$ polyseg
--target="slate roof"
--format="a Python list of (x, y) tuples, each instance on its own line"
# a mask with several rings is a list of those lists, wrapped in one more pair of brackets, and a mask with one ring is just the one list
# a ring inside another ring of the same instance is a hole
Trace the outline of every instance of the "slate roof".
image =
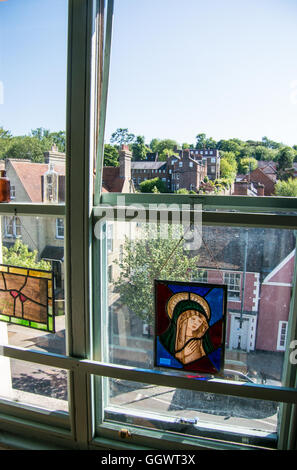
[[(246, 262), (246, 271), (260, 273), (262, 278), (272, 271), (295, 247), (295, 237), (292, 230), (284, 230), (260, 228), (253, 228), (248, 230), (248, 236), (245, 227), (203, 227), (203, 239), (201, 246), (197, 252), (199, 256), (198, 267), (227, 270), (243, 271)], [(247, 241), (247, 250), (244, 249)]]

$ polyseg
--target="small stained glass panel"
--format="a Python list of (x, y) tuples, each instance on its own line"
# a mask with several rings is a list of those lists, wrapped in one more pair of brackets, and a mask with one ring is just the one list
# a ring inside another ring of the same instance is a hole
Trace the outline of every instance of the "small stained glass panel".
[(155, 365), (159, 367), (171, 368), (179, 370), (198, 372), (215, 375), (221, 372), (224, 364), (225, 323), (226, 301), (226, 285), (221, 285), (164, 281), (155, 281), (156, 334), (155, 339)]
[(55, 323), (53, 295), (53, 274), (51, 271), (39, 270), (32, 271), (31, 269), (0, 265), (0, 320), (45, 331), (55, 332)]

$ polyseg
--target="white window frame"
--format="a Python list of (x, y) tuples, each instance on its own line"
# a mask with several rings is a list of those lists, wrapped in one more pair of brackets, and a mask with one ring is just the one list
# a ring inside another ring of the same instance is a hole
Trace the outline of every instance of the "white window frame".
[[(240, 301), (241, 297), (241, 289), (242, 275), (241, 273), (233, 272), (224, 272), (224, 283), (227, 284), (228, 290), (228, 300), (231, 300)], [(232, 281), (233, 278), (233, 283)]]
[(10, 217), (5, 216), (4, 221), (4, 236), (7, 238), (20, 238), (22, 235), (21, 230), (22, 224), (20, 219), (18, 216), (14, 216)]
[(56, 238), (59, 239), (64, 239), (64, 219), (62, 218), (56, 218)]
[[(288, 330), (288, 321), (279, 321), (278, 331), (277, 342), (277, 350), (280, 351), (285, 351), (286, 347), (287, 334)], [(283, 335), (285, 335), (285, 337), (283, 340)]]

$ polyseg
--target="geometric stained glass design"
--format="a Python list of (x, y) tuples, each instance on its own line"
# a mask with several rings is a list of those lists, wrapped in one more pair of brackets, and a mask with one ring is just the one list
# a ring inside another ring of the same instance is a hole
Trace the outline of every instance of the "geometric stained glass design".
[(7, 265), (0, 265), (0, 321), (3, 321), (45, 331), (55, 332), (55, 318), (54, 303), (53, 280), (53, 272), (49, 271), (30, 268), (18, 267)]
[(225, 343), (225, 330), (227, 286), (192, 282), (178, 282), (155, 280), (155, 366), (159, 367), (216, 375), (222, 372), (224, 365)]

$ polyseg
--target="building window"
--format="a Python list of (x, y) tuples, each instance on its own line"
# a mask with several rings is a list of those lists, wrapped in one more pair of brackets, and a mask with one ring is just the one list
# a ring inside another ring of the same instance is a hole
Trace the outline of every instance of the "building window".
[(14, 200), (16, 196), (15, 187), (16, 186), (12, 185), (10, 187), (10, 194), (11, 200)]
[(189, 167), (192, 168), (193, 166), (193, 162), (189, 162)]
[(179, 167), (182, 167), (183, 166), (183, 162), (179, 162)]
[(277, 344), (277, 350), (280, 351), (285, 351), (287, 334), (288, 324), (288, 322), (286, 321), (279, 321), (278, 333)]
[(215, 157), (212, 157), (211, 159), (211, 163), (216, 163), (216, 161)]
[(214, 167), (216, 166), (211, 166), (211, 173), (215, 173), (216, 168)]
[(203, 283), (207, 283), (208, 281), (208, 274), (207, 270), (203, 269), (202, 269), (198, 271), (197, 279), (195, 279), (195, 281)]
[(237, 273), (233, 273), (229, 272), (225, 273), (224, 274), (224, 283), (227, 284), (228, 288), (228, 298), (230, 299), (239, 300), (240, 298), (241, 278), (241, 274)]
[(5, 216), (4, 219), (4, 233), (5, 237), (13, 238), (17, 238), (21, 237), (21, 223), (20, 218), (15, 216), (13, 217), (9, 217)]
[(64, 237), (64, 219), (62, 218), (57, 218), (56, 221), (56, 238), (61, 239), (65, 238)]

